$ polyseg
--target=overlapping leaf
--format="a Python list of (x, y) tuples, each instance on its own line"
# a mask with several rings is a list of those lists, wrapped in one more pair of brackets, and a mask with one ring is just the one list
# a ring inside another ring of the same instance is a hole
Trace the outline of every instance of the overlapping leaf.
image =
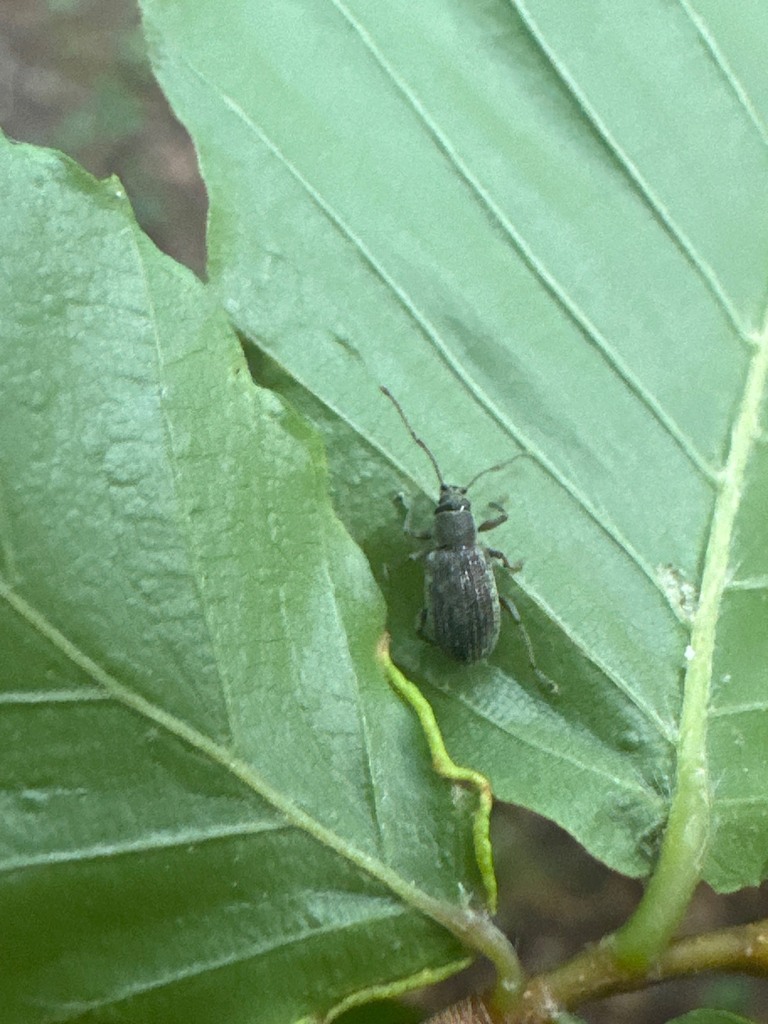
[(280, 400), (253, 387), (238, 342), (198, 281), (157, 252), (137, 228), (119, 183), (97, 183), (57, 154), (0, 144), (3, 238), (0, 273), (0, 732), (3, 809), (0, 818), (0, 906), (2, 921), (1, 1017), (10, 1024), (58, 1021), (282, 1022), (321, 1014), (372, 989), (385, 993), (422, 971), (422, 981), (455, 968), (465, 954), (442, 918), (464, 920), (485, 901), (472, 839), (473, 792), (436, 778), (418, 722), (389, 688), (374, 658), (384, 610), (365, 563), (330, 510), (321, 446)]
[[(765, 278), (768, 250), (765, 48), (768, 16), (753, 5), (718, 13), (716, 4), (619, 2), (392, 0), (201, 1), (191, 19), (182, 0), (143, 0), (158, 77), (197, 144), (211, 200), (211, 276), (233, 320), (273, 362), (257, 367), (324, 423), (331, 444), (338, 507), (386, 584), (400, 662), (423, 680), (454, 752), (489, 773), (498, 794), (554, 817), (608, 863), (633, 874), (648, 869), (674, 786), (683, 694), (715, 811), (706, 877), (724, 889), (756, 881), (765, 874), (768, 706), (765, 697), (766, 611)], [(396, 486), (436, 487), (429, 466), (376, 390), (388, 384), (437, 455), (445, 475), (459, 482), (521, 450), (532, 456), (504, 477), (486, 478), (476, 499), (509, 497), (510, 521), (493, 535), (495, 545), (526, 561), (519, 602), (554, 688), (545, 692), (526, 671), (522, 647), (510, 629), (489, 665), (455, 670), (413, 636), (412, 617), (419, 603), (417, 573), (403, 568), (389, 498)], [(689, 643), (702, 580), (707, 586), (706, 612), (698, 618), (699, 651)]]

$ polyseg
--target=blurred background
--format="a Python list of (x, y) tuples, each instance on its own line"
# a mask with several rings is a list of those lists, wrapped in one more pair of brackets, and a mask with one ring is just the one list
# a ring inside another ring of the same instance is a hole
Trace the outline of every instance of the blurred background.
[(137, 5), (129, 0), (0, 0), (0, 127), (10, 138), (59, 149), (75, 159), (98, 178), (116, 174), (124, 184), (140, 224), (161, 249), (203, 276), (205, 264), (206, 193), (198, 172), (194, 150), (184, 129), (177, 123), (153, 78), (144, 48)]
[[(138, 8), (132, 0), (0, 0), (0, 127), (10, 138), (62, 150), (99, 178), (114, 174), (122, 180), (141, 226), (162, 250), (204, 279), (206, 196), (191, 142), (154, 82), (141, 37)], [(639, 898), (641, 885), (608, 871), (558, 828), (531, 813), (501, 805), (495, 812), (494, 841), (501, 899), (499, 923), (515, 942), (529, 972), (553, 967), (623, 923)], [(724, 1009), (768, 1022), (768, 981), (718, 975), (678, 981), (580, 1008), (580, 1015), (592, 1024), (659, 1024), (698, 1006)], [(702, 885), (689, 913), (684, 931), (692, 933), (768, 917), (768, 885), (720, 898)], [(491, 979), (488, 966), (482, 964), (411, 1001), (414, 1020), (459, 998)], [(349, 1022), (373, 1019), (374, 1012), (364, 1009), (349, 1015)], [(399, 1010), (394, 1016), (382, 1011), (381, 1020), (400, 1018)]]

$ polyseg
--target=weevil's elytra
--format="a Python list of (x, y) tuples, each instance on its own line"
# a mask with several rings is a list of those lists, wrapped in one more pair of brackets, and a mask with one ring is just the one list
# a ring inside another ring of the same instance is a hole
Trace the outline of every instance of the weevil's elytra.
[[(431, 462), (438, 478), (440, 490), (434, 513), (433, 533), (415, 534), (405, 525), (406, 531), (421, 539), (431, 539), (435, 546), (412, 556), (423, 559), (425, 568), (425, 606), (419, 617), (419, 632), (455, 660), (465, 663), (473, 663), (488, 657), (495, 648), (500, 632), (500, 601), (492, 565), (493, 559), (499, 560), (512, 572), (519, 571), (523, 563), (511, 564), (502, 552), (478, 544), (478, 533), (493, 529), (507, 520), (507, 515), (499, 505), (491, 504), (499, 514), (477, 526), (466, 491), (485, 473), (500, 469), (521, 455), (483, 471), (464, 487), (446, 484), (434, 455), (422, 439), (417, 436), (396, 398), (383, 386), (382, 391), (392, 402), (415, 443), (424, 450)], [(505, 598), (504, 604), (521, 630), (531, 667), (538, 678), (550, 681), (537, 668), (530, 639), (515, 606)]]
[(494, 576), (484, 550), (478, 546), (455, 549), (436, 548), (425, 555), (425, 606), (420, 615), (420, 633), (457, 661), (471, 663), (481, 660), (491, 654), (497, 643), (500, 630), (500, 605)]

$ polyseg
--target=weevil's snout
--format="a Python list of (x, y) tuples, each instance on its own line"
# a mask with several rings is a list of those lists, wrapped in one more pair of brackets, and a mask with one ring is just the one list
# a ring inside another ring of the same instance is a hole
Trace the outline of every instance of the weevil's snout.
[(441, 484), (439, 497), (437, 506), (435, 510), (436, 513), (445, 512), (470, 511), (472, 505), (466, 495), (466, 488), (447, 484)]

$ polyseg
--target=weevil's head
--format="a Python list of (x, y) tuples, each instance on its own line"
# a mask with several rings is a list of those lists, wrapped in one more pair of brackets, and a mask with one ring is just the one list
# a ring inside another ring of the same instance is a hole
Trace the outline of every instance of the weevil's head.
[(435, 514), (447, 512), (471, 511), (471, 502), (466, 495), (467, 488), (441, 482), (438, 502), (435, 510)]

